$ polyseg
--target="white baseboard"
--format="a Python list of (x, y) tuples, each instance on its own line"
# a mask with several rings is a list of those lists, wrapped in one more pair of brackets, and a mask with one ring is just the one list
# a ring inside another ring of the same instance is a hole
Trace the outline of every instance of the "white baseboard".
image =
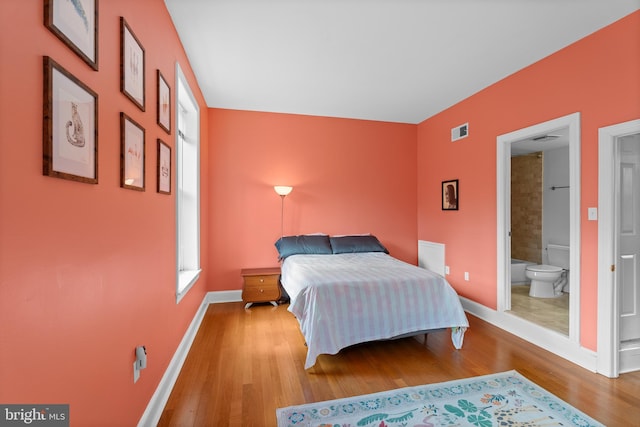
[(149, 403), (138, 423), (138, 427), (149, 427), (157, 425), (186, 358), (209, 305), (214, 303), (233, 302), (242, 301), (241, 296), (241, 290), (236, 291), (230, 291), (208, 292), (205, 296), (190, 325), (182, 339), (171, 361)]
[[(597, 356), (596, 352), (592, 351), (580, 346), (578, 342), (571, 341), (568, 337), (556, 332), (538, 326), (528, 321), (506, 312), (499, 312), (460, 296), (464, 310), (488, 322), (533, 344), (561, 357), (590, 371), (596, 372), (596, 368)], [(471, 329), (466, 333), (473, 333)]]
[(231, 291), (223, 291), (209, 292), (206, 296), (206, 300), (210, 303), (219, 303), (234, 302), (238, 302), (242, 301), (242, 290), (233, 290)]

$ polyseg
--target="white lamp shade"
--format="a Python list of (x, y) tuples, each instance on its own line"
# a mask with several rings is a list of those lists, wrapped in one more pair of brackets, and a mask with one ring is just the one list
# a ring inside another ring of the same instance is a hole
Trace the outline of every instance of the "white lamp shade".
[(281, 196), (286, 196), (291, 193), (291, 192), (293, 189), (293, 187), (289, 186), (274, 186), (274, 189), (277, 194)]

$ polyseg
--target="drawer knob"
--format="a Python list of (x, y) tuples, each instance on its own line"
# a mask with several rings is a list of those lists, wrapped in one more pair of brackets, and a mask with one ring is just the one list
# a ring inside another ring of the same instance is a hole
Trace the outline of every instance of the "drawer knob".
[(260, 293), (263, 293), (265, 291), (262, 289), (260, 289)]
[(260, 282), (263, 283), (264, 281), (264, 279), (262, 278), (260, 278)]

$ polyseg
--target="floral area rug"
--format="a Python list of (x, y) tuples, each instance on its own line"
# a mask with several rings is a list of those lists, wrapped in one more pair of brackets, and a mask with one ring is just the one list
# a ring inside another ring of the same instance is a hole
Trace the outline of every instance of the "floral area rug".
[(401, 427), (472, 426), (482, 427), (503, 426), (576, 426), (583, 427), (603, 425), (584, 414), (527, 379), (515, 371), (501, 373), (447, 382), (400, 389), (342, 399), (281, 408), (276, 411), (278, 427), (310, 426), (319, 427), (354, 427), (358, 426), (383, 427)]

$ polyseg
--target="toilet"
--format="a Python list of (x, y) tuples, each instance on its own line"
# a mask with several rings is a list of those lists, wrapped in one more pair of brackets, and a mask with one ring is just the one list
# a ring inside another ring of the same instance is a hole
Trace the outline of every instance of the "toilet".
[(525, 276), (531, 280), (529, 296), (539, 298), (553, 298), (561, 296), (564, 288), (568, 283), (568, 273), (570, 261), (570, 250), (569, 246), (551, 244), (547, 244), (547, 253), (549, 265), (544, 264), (540, 265), (528, 265), (525, 269)]

